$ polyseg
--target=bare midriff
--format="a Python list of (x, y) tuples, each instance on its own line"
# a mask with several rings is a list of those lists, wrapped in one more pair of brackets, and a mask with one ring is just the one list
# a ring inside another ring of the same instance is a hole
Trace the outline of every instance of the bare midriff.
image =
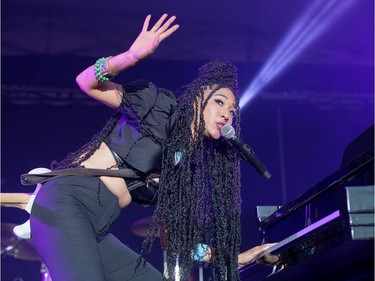
[[(110, 150), (107, 145), (103, 142), (90, 158), (81, 163), (81, 165), (87, 168), (107, 169), (109, 167), (114, 167), (110, 169), (119, 169), (116, 167), (116, 162)], [(100, 179), (104, 184), (114, 195), (118, 197), (120, 207), (123, 208), (127, 206), (131, 203), (131, 196), (128, 190), (125, 182), (123, 178), (101, 176)]]

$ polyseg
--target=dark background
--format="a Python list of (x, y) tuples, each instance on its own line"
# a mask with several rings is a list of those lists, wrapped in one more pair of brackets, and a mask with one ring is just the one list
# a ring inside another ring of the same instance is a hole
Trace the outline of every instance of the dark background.
[[(67, 153), (76, 149), (90, 139), (112, 114), (111, 110), (85, 96), (75, 84), (75, 76), (99, 57), (118, 53), (126, 50), (138, 34), (146, 13), (152, 13), (154, 22), (164, 11), (177, 15), (181, 29), (164, 42), (154, 55), (116, 78), (116, 82), (125, 82), (140, 78), (147, 78), (179, 95), (182, 86), (190, 82), (200, 65), (212, 59), (231, 60), (238, 68), (242, 94), (299, 16), (315, 2), (306, 0), (206, 1), (113, 1), (106, 3), (99, 1), (44, 1), (4, 0), (2, 4), (1, 33), (1, 192), (32, 192), (35, 187), (22, 187), (19, 181), (19, 175), (37, 167), (49, 167), (51, 160), (64, 158)], [(339, 168), (346, 145), (374, 122), (374, 48), (374, 4), (372, 0), (357, 0), (273, 80), (241, 112), (242, 125), (241, 136), (253, 149), (272, 174), (272, 178), (267, 181), (258, 175), (250, 165), (242, 162), (242, 228), (243, 236), (241, 249), (245, 250), (260, 243), (255, 207), (259, 205), (282, 205), (294, 199)], [(123, 210), (120, 218), (113, 227), (113, 232), (134, 250), (139, 251), (143, 239), (133, 234), (131, 228), (135, 222), (152, 214), (152, 208), (146, 209), (135, 204)], [(26, 261), (8, 256), (2, 258), (1, 280), (40, 280), (40, 261)], [(1, 223), (20, 224), (27, 220), (26, 212), (13, 208), (1, 208)], [(162, 271), (162, 253), (157, 240), (149, 260)]]

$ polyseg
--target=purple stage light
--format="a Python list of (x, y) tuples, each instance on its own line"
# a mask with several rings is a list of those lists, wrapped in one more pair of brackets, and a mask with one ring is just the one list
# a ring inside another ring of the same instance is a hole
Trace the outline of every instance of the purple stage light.
[(240, 100), (240, 107), (243, 108), (272, 80), (294, 59), (310, 44), (317, 38), (355, 2), (355, 0), (316, 0), (302, 15), (295, 23), (287, 34), (285, 38), (277, 48), (262, 68), (259, 73), (250, 84), (243, 94)]

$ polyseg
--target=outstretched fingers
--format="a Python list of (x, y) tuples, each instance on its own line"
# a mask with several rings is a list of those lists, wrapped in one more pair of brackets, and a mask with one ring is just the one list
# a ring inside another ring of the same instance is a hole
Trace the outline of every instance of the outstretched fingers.
[(167, 18), (168, 14), (163, 14), (160, 18), (151, 29), (150, 31), (155, 32), (157, 32), (160, 27), (166, 18)]
[(171, 27), (170, 27), (172, 23), (176, 20), (176, 16), (172, 16), (171, 18), (162, 25), (158, 31), (160, 35), (160, 41), (162, 41), (166, 38), (168, 37), (173, 33), (180, 27), (178, 26), (180, 25), (176, 24)]
[(147, 31), (151, 17), (150, 13), (145, 19), (143, 26), (142, 31)]
[(144, 21), (142, 31), (138, 36), (129, 49), (138, 59), (142, 59), (149, 55), (153, 53), (159, 45), (159, 43), (165, 39), (178, 29), (179, 25), (175, 24), (171, 26), (176, 19), (175, 15), (169, 18), (167, 14), (163, 14), (149, 31), (149, 27), (151, 19), (151, 15), (147, 15)]
[[(176, 20), (176, 16), (172, 16), (165, 22), (163, 22), (167, 19), (168, 15), (169, 14), (163, 14), (159, 19), (149, 31), (157, 34), (160, 36), (159, 40), (162, 41), (176, 31), (179, 27), (179, 25), (173, 25), (170, 29), (171, 24)], [(142, 31), (148, 31), (151, 15), (148, 15), (145, 20)]]

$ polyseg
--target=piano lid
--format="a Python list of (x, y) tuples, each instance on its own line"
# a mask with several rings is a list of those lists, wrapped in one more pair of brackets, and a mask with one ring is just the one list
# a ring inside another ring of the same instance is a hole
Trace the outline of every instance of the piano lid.
[[(338, 170), (315, 185), (300, 196), (286, 204), (269, 216), (260, 222), (259, 226), (263, 233), (270, 227), (287, 216), (302, 208), (321, 195), (329, 190), (345, 183), (347, 185), (374, 185), (374, 145), (373, 140), (370, 136), (373, 131), (373, 125), (348, 145), (343, 158), (347, 163)], [(360, 154), (353, 158), (352, 152), (360, 152)], [(348, 159), (351, 159), (348, 163)]]

